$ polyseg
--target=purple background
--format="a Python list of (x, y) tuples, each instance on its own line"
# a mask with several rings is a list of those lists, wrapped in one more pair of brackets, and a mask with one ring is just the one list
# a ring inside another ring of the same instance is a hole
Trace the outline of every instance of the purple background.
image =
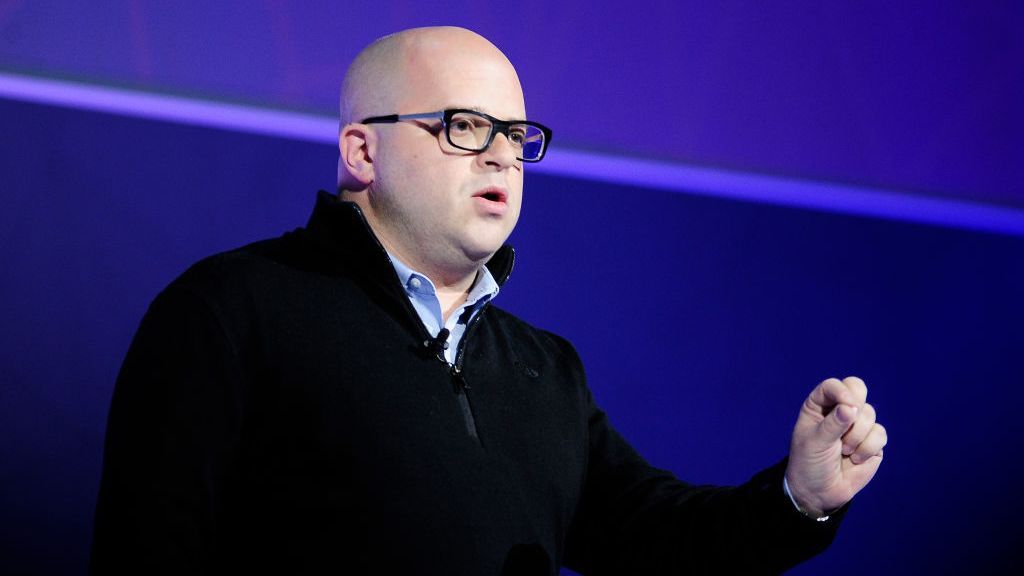
[(211, 2), (162, 2), (139, 0), (80, 2), (0, 0), (0, 67), (94, 80), (100, 82), (334, 114), (340, 75), (357, 50), (381, 34), (410, 26), (445, 23), (466, 25), (487, 35), (508, 54), (521, 73), (531, 115), (556, 126), (558, 144), (705, 164), (865, 184), (1024, 206), (1024, 5), (1015, 1), (715, 2), (555, 2), (528, 0), (500, 5), (466, 1), (286, 2), (282, 0)]
[[(652, 462), (697, 482), (735, 483), (784, 455), (795, 411), (807, 390), (826, 375), (862, 374), (893, 440), (880, 476), (858, 499), (832, 549), (794, 573), (983, 573), (1009, 558), (1024, 497), (1017, 487), (1024, 394), (1018, 356), (1024, 347), (1024, 238), (633, 188), (534, 172), (528, 175), (523, 219), (513, 238), (521, 259), (499, 304), (573, 340), (584, 359), (595, 393), (616, 424)], [(1024, 19), (1018, 2), (793, 3), (663, 3), (626, 10), (626, 4), (520, 2), (506, 7), (466, 2), (373, 2), (372, 7), (337, 2), (105, 3), (0, 1), (0, 66), (2, 70), (332, 115), (343, 67), (365, 42), (408, 25), (454, 22), (480, 30), (506, 51), (521, 72), (531, 115), (554, 127), (556, 146), (856, 184), (1024, 208)], [(0, 243), (0, 546), (0, 573), (81, 574), (88, 548), (107, 406), (119, 363), (150, 298), (189, 264), (205, 255), (304, 224), (316, 189), (333, 187), (336, 151), (326, 145), (35, 104), (0, 98)]]

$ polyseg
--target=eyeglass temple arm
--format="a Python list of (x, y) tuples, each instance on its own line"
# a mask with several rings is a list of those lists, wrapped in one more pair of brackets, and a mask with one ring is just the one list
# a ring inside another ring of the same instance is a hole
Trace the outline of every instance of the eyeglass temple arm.
[(434, 118), (443, 118), (443, 111), (441, 112), (436, 112), (409, 114), (402, 115), (396, 114), (365, 118), (361, 123), (365, 124), (376, 123), (395, 123), (402, 120)]

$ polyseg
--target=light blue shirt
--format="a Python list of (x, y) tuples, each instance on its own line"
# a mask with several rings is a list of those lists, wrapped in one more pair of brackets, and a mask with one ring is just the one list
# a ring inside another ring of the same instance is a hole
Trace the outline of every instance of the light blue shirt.
[(447, 328), (450, 332), (447, 341), (449, 345), (444, 351), (444, 355), (449, 364), (454, 363), (456, 352), (470, 321), (484, 305), (498, 294), (499, 286), (486, 266), (481, 267), (464, 304), (450, 315), (446, 323), (443, 319), (441, 305), (436, 293), (435, 286), (429, 278), (409, 267), (394, 256), (388, 253), (392, 264), (406, 293), (426, 330), (432, 337), (436, 337), (442, 328)]

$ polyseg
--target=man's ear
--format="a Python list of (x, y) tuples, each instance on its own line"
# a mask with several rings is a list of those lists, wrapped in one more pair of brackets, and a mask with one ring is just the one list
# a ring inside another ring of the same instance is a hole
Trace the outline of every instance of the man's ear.
[(365, 124), (352, 123), (344, 126), (339, 135), (339, 149), (340, 153), (338, 170), (339, 188), (352, 191), (363, 190), (374, 181), (375, 175), (373, 162), (376, 155), (376, 133)]

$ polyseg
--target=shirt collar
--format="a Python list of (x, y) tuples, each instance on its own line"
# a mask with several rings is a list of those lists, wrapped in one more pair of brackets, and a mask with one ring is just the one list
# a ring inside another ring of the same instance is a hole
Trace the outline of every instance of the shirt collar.
[[(436, 299), (436, 288), (430, 279), (425, 275), (414, 270), (389, 252), (387, 253), (402, 285), (409, 296), (432, 296)], [(479, 270), (473, 284), (468, 293), (466, 302), (463, 307), (475, 309), (481, 306), (497, 296), (500, 288), (492, 273), (487, 266), (482, 266)]]

